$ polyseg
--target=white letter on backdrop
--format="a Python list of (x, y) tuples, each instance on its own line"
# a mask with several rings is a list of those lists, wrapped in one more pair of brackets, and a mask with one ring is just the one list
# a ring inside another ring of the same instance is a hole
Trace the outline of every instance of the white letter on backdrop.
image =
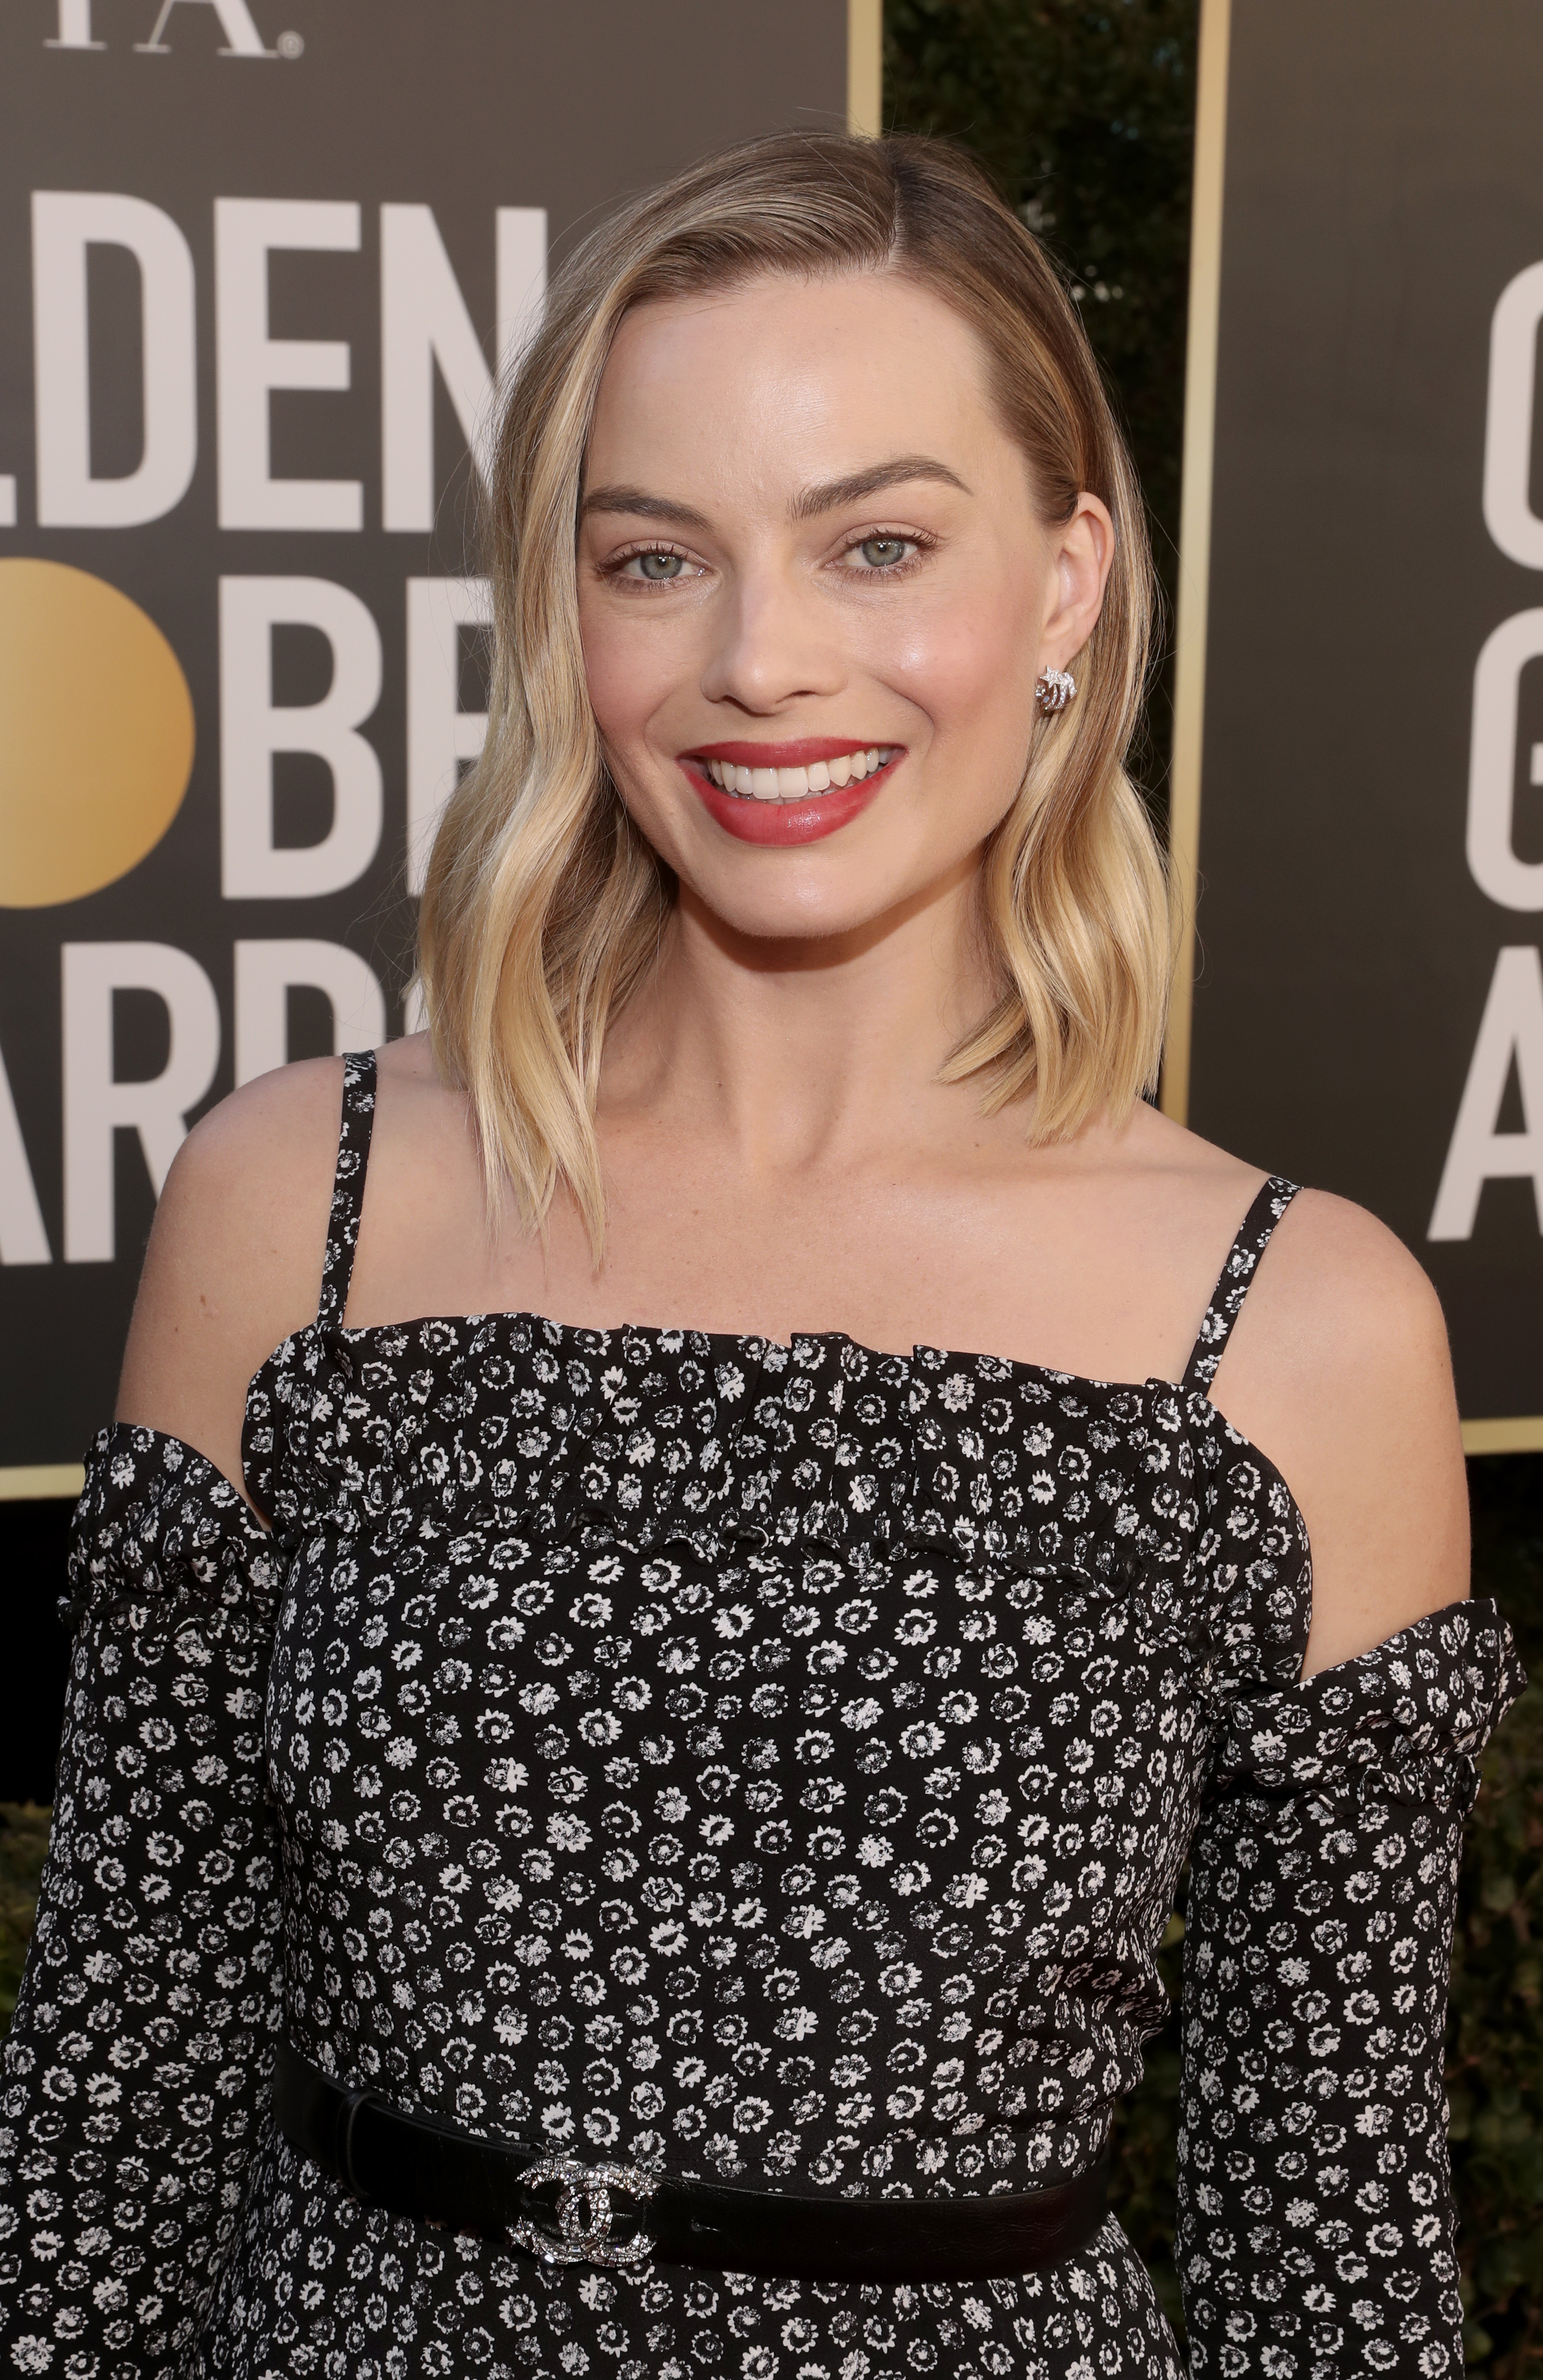
[[(221, 1033), (218, 1002), (209, 978), (190, 956), (171, 945), (141, 943), (66, 944), (63, 948), (65, 1255), (67, 1263), (110, 1261), (115, 1257), (114, 1132), (120, 1127), (136, 1129), (157, 1196), (186, 1133), (185, 1116), (207, 1094), (219, 1062)], [(113, 995), (116, 990), (143, 990), (157, 995), (166, 1006), (171, 1028), (168, 1060), (161, 1075), (145, 1081), (120, 1083), (114, 1080)]]
[[(1497, 905), (1517, 911), (1543, 910), (1543, 861), (1526, 862), (1516, 856), (1513, 837), (1519, 685), (1524, 667), (1543, 655), (1543, 609), (1532, 609), (1503, 622), (1486, 640), (1475, 668), (1466, 839), (1467, 864), (1478, 887)], [(1534, 746), (1530, 776), (1537, 783), (1543, 746)]]
[(1539, 321), (1543, 318), (1543, 263), (1536, 263), (1516, 275), (1502, 292), (1492, 316), (1483, 484), (1483, 516), (1493, 540), (1509, 558), (1529, 568), (1543, 568), (1543, 520), (1533, 509), (1531, 495), (1537, 338)]
[(362, 487), (357, 480), (275, 480), (271, 477), (270, 392), (276, 389), (345, 392), (351, 386), (351, 355), (346, 342), (279, 340), (270, 338), (268, 256), (273, 249), (357, 251), (360, 247), (361, 210), (353, 202), (220, 199), (215, 201), (216, 304), (220, 528), (359, 531), (363, 523)]
[[(1488, 1180), (1532, 1177), (1540, 1233), (1543, 1230), (1543, 961), (1537, 947), (1502, 948), (1497, 962), (1428, 1234), (1432, 1241), (1463, 1241), (1472, 1237), (1483, 1186)], [(1500, 1132), (1496, 1128), (1513, 1062), (1517, 1070), (1524, 1122), (1520, 1132)]]
[(286, 992), (292, 986), (321, 990), (329, 1000), (333, 1014), (334, 1052), (379, 1047), (386, 1038), (385, 1002), (381, 984), (368, 963), (346, 946), (319, 940), (237, 941), (235, 946), (235, 1079), (237, 1087), (289, 1062)]
[[(187, 241), (176, 223), (161, 210), (136, 197), (98, 193), (35, 192), (32, 199), (37, 513), (42, 527), (126, 528), (159, 518), (177, 505), (190, 482), (198, 455), (194, 263)], [(138, 469), (123, 478), (95, 479), (91, 470), (87, 250), (91, 244), (121, 246), (135, 257), (140, 273), (144, 443)]]
[(107, 45), (103, 42), (92, 39), (91, 18), (91, 0), (58, 0), (58, 36), (47, 40), (44, 46), (85, 50), (103, 50)]
[[(220, 55), (273, 57), (279, 53), (265, 49), (249, 10), (249, 0), (198, 0), (198, 5), (213, 6), (218, 15), (226, 43)], [(134, 44), (136, 51), (152, 54), (169, 54), (170, 45), (161, 39), (178, 0), (164, 0), (149, 42)]]
[(53, 1258), (4, 1062), (0, 1057), (0, 1265), (10, 1267), (49, 1264)]
[(407, 581), (407, 849), (410, 892), (420, 893), (431, 839), (444, 801), (459, 782), (461, 761), (474, 760), (482, 749), (487, 729), (486, 713), (468, 712), (459, 708), (460, 627), (491, 625), (489, 584), (481, 578), (431, 578)]
[(492, 431), (493, 380), (431, 211), (427, 205), (383, 205), (381, 225), (382, 286), (383, 527), (390, 531), (431, 530), (434, 517), (433, 395), (436, 361), (468, 446), (486, 476), (486, 447)]
[[(220, 583), (222, 745), (222, 888), (225, 899), (310, 898), (348, 886), (368, 868), (379, 846), (383, 820), (383, 773), (374, 749), (358, 731), (380, 701), (383, 663), (379, 630), (366, 605), (346, 589), (318, 577), (225, 577)], [(316, 844), (289, 848), (274, 846), (273, 755), (301, 751), (325, 759), (334, 779), (334, 817), (327, 835)], [(334, 674), (326, 696), (311, 706), (274, 707), (272, 697), (272, 631), (278, 625), (303, 625), (321, 630), (332, 645)]]
[(546, 290), (548, 221), (545, 208), (499, 208), (496, 216), (496, 257), (498, 323), (498, 360), (500, 375), (506, 374), (539, 322)]
[(0, 528), (17, 527), (17, 496), (16, 482), (13, 476), (0, 474)]

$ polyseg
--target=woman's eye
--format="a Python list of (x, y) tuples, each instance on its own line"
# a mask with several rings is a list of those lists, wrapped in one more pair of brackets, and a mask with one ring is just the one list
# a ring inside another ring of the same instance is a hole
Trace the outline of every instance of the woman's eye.
[(880, 572), (892, 569), (910, 557), (917, 549), (914, 540), (898, 537), (872, 537), (863, 540), (848, 552), (859, 556), (863, 568)]
[(622, 566), (624, 575), (633, 576), (653, 583), (667, 583), (682, 577), (687, 567), (684, 556), (666, 551), (650, 551), (627, 556)]

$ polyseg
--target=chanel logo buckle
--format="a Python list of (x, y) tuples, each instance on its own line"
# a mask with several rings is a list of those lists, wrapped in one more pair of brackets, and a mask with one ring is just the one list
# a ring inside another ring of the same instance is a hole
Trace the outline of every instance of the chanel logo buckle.
[(606, 2163), (589, 2168), (570, 2157), (553, 2155), (534, 2160), (520, 2175), (521, 2185), (557, 2182), (556, 2231), (523, 2217), (507, 2228), (511, 2241), (550, 2265), (585, 2261), (605, 2266), (626, 2266), (644, 2261), (653, 2253), (654, 2240), (643, 2230), (623, 2244), (610, 2238), (613, 2216), (610, 2192), (619, 2190), (639, 2202), (646, 2202), (658, 2188), (658, 2178), (639, 2168)]

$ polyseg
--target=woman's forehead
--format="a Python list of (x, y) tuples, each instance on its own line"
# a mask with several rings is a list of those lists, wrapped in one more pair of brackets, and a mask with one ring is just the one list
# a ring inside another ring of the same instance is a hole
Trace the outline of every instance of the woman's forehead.
[(973, 329), (926, 285), (891, 270), (818, 279), (769, 276), (727, 290), (647, 301), (623, 320), (602, 378), (587, 456), (586, 482), (634, 478), (650, 460), (712, 472), (731, 465), (791, 487), (820, 482), (851, 468), (855, 441), (864, 454), (935, 454), (967, 482), (960, 459), (1002, 439), (990, 398), (986, 352)]

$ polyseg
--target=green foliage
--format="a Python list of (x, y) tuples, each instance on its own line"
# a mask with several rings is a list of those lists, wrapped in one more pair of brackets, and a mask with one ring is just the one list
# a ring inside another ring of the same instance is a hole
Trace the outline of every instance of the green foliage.
[(1176, 559), (1185, 342), (1197, 0), (885, 0), (884, 112), (893, 128), (949, 135), (971, 149), (1057, 260), (1077, 301), (1124, 422), (1152, 515), (1158, 567), (1172, 597)]
[(1483, 1459), (1470, 1466), (1475, 1521), (1476, 1593), (1492, 1594), (1511, 1621), (1535, 1679), (1487, 1756), (1482, 1791), (1470, 1829), (1460, 1892), (1449, 2042), (1449, 2082), (1469, 2368), (1505, 2380), (1543, 2371), (1543, 1460), (1541, 1456)]
[(1147, 2264), (1164, 2311), (1182, 2340), (1184, 2334), (1180, 2290), (1173, 2255), (1176, 2216), (1175, 2142), (1178, 2119), (1181, 2061), (1177, 2021), (1185, 1923), (1181, 1906), (1171, 1918), (1159, 1956), (1159, 1967), (1175, 2013), (1160, 2035), (1148, 2045), (1141, 2087), (1117, 2105), (1111, 2134), (1112, 2166), (1111, 2203), (1132, 2243)]
[(15, 2008), (26, 1949), (34, 1920), (40, 1880), (47, 1844), (50, 1812), (34, 1804), (0, 1803), (0, 2035), (7, 2029)]

